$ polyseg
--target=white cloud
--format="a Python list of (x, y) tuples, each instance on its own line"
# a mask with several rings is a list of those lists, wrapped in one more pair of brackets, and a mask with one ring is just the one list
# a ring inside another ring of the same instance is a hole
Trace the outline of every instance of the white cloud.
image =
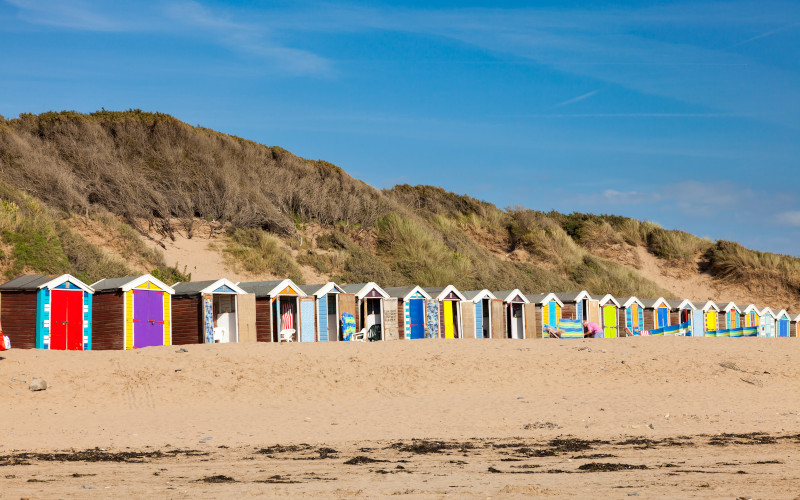
[(776, 221), (780, 224), (789, 226), (800, 227), (800, 211), (788, 211), (777, 214)]

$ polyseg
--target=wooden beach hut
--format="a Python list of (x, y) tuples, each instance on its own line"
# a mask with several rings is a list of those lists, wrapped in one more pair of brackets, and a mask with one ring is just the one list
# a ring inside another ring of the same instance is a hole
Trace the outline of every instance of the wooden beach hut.
[(720, 329), (725, 329), (727, 330), (740, 328), (742, 326), (741, 322), (742, 310), (733, 302), (729, 302), (721, 308), (719, 316)]
[[(492, 292), (487, 289), (480, 290), (461, 292), (474, 309), (475, 323), (474, 338), (485, 339), (494, 338), (495, 334), (498, 338), (503, 338), (505, 334), (505, 329), (502, 320), (503, 301), (497, 298)], [(464, 310), (468, 307), (468, 303), (464, 303), (461, 308)], [(465, 329), (465, 337), (470, 338), (469, 333)]]
[(759, 336), (766, 337), (776, 337), (776, 313), (770, 308), (765, 306), (759, 313)]
[(562, 317), (562, 310), (564, 305), (560, 300), (555, 293), (544, 293), (540, 294), (531, 294), (525, 295), (529, 302), (535, 306), (535, 317), (533, 334), (531, 338), (550, 338), (544, 328), (547, 325), (557, 329)]
[(641, 300), (634, 296), (618, 298), (619, 309), (618, 322), (622, 329), (626, 328), (631, 331), (636, 330), (640, 331), (644, 329), (644, 316), (643, 312), (644, 306)]
[(313, 308), (314, 298), (306, 296), (305, 292), (290, 279), (279, 280), (248, 282), (241, 282), (236, 284), (240, 289), (255, 296), (255, 312), (256, 334), (257, 341), (262, 342), (300, 341), (303, 327), (314, 329), (314, 325), (301, 325), (299, 314), (301, 303), (311, 303)]
[(672, 325), (687, 323), (690, 323), (690, 331), (689, 336), (702, 336), (702, 328), (697, 334), (694, 330), (694, 314), (697, 308), (689, 299), (684, 299), (679, 302), (673, 301), (670, 308), (670, 321)]
[(394, 287), (384, 288), (384, 290), (392, 299), (397, 301), (398, 320), (398, 338), (403, 339), (425, 339), (425, 301), (433, 299), (425, 290), (418, 286), (410, 286), (408, 287)]
[(599, 304), (599, 300), (604, 297), (593, 298), (586, 290), (578, 292), (570, 292), (556, 293), (556, 295), (563, 304), (562, 313), (562, 317), (566, 319), (573, 319), (581, 322), (586, 321), (592, 321), (601, 324)]
[(518, 339), (523, 339), (528, 338), (528, 324), (530, 324), (530, 333), (532, 336), (535, 322), (535, 304), (531, 304), (530, 302), (520, 290), (514, 289), (515, 290), (497, 291), (493, 293), (497, 298), (503, 301), (507, 338)]
[(741, 321), (743, 327), (760, 327), (760, 309), (752, 303), (742, 309), (742, 314)]
[(381, 339), (383, 338), (385, 312), (384, 314), (384, 299), (390, 299), (389, 294), (374, 282), (346, 285), (342, 287), (345, 292), (355, 296), (356, 306), (356, 329), (369, 331), (373, 326), (376, 333), (372, 336)]
[(324, 284), (304, 285), (304, 291), (315, 298), (315, 311), (316, 337), (312, 338), (313, 335), (306, 331), (304, 331), (302, 342), (315, 341), (323, 342), (339, 341), (341, 329), (338, 297), (340, 293), (345, 293), (342, 287), (333, 282), (329, 282)]
[(662, 328), (670, 325), (670, 304), (662, 297), (655, 299), (640, 299), (643, 309), (643, 322), (645, 330), (652, 330)]
[(618, 300), (610, 294), (596, 297), (599, 309), (600, 325), (604, 331), (604, 338), (613, 338), (621, 336), (620, 330), (621, 304)]
[(698, 309), (702, 311), (703, 325), (703, 330), (704, 334), (713, 336), (716, 331), (720, 329), (719, 320), (719, 306), (714, 302), (709, 300)]
[(92, 350), (123, 350), (172, 344), (172, 299), (174, 289), (149, 274), (144, 275), (119, 278), (103, 279), (93, 284), (94, 293), (92, 312)]
[(784, 308), (776, 313), (776, 336), (779, 337), (786, 338), (790, 337), (790, 327), (791, 319), (789, 315)]
[(800, 314), (796, 315), (790, 315), (791, 319), (790, 326), (790, 337), (800, 338)]
[(204, 343), (222, 343), (255, 342), (257, 338), (255, 322), (255, 296), (246, 292), (240, 287), (225, 278), (217, 280), (183, 282), (173, 285), (175, 292), (173, 299), (173, 345), (180, 345)]
[[(426, 293), (432, 297), (432, 300), (436, 301), (438, 308), (438, 337), (448, 339), (463, 338), (463, 328), (461, 304), (466, 301), (466, 297), (452, 285), (444, 287), (427, 287), (423, 288)], [(427, 316), (429, 328), (433, 328), (431, 319)], [(429, 313), (433, 312), (431, 307), (428, 311)]]
[(92, 301), (94, 290), (80, 280), (68, 274), (59, 276), (36, 274), (24, 274), (0, 286), (2, 305), (0, 309), (0, 322), (3, 328), (4, 335), (8, 336), (13, 348), (36, 348), (58, 350), (92, 350)]

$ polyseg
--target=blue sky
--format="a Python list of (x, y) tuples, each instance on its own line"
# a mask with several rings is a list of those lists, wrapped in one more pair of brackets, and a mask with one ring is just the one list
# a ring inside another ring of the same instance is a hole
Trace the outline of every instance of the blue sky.
[(226, 2), (194, 1), (124, 2), (84, 0), (0, 0), (0, 113), (10, 119), (23, 112), (138, 108), (169, 113), (184, 121), (285, 148), (304, 157), (329, 160), (379, 189), (401, 183), (436, 185), (505, 206), (520, 205), (536, 209), (622, 214), (712, 238), (736, 240), (751, 248), (800, 255), (800, 2), (525, 2), (453, 2), (431, 1), (381, 2)]

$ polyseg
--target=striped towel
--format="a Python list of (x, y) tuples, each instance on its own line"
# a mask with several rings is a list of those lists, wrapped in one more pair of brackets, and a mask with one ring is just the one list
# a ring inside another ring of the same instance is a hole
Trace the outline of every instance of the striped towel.
[(578, 320), (566, 319), (561, 319), (558, 325), (559, 329), (562, 330), (561, 339), (569, 338), (584, 338), (584, 331), (582, 321)]
[(281, 301), (281, 329), (285, 330), (288, 329), (294, 329), (294, 319), (293, 304), (289, 302), (285, 302)]

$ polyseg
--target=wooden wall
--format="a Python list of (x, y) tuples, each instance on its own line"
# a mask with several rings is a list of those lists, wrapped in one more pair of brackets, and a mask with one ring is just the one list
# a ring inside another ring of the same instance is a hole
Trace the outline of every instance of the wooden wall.
[(124, 293), (121, 291), (97, 293), (93, 295), (92, 320), (92, 350), (124, 350), (124, 308), (125, 298)]
[(0, 312), (0, 322), (2, 326), (4, 335), (9, 337), (13, 349), (31, 349), (36, 347), (36, 332), (37, 310), (36, 291), (9, 291), (2, 293), (2, 308)]
[(272, 342), (271, 315), (271, 300), (267, 297), (262, 298), (256, 298), (255, 312), (256, 314), (256, 336), (258, 342)]
[(562, 308), (562, 319), (577, 319), (577, 303), (572, 303), (566, 302)]
[(651, 330), (656, 329), (655, 318), (656, 314), (654, 309), (650, 308), (642, 308), (643, 322), (643, 330)]
[(172, 345), (200, 344), (204, 342), (204, 337), (202, 329), (202, 315), (201, 300), (199, 296), (195, 297), (178, 297), (172, 296)]

